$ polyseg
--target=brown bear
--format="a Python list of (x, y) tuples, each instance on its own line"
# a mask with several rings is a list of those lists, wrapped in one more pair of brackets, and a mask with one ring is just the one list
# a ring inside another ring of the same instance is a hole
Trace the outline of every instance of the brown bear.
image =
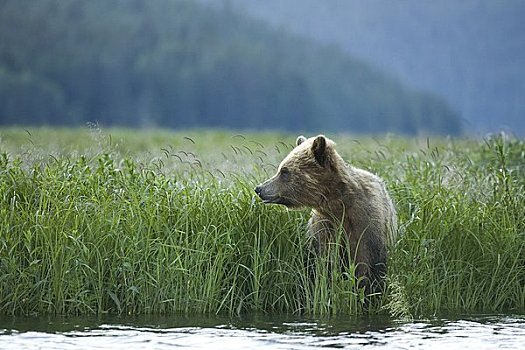
[(284, 158), (274, 176), (255, 188), (257, 195), (266, 203), (280, 204), (290, 208), (309, 207), (313, 209), (308, 224), (308, 233), (313, 239), (317, 254), (325, 252), (329, 243), (335, 241), (338, 232), (343, 232), (348, 244), (349, 252), (356, 266), (355, 271), (360, 286), (364, 286), (366, 293), (381, 291), (386, 272), (387, 252), (387, 245), (392, 242), (397, 231), (397, 220), (395, 208), (382, 180), (377, 176), (369, 172), (346, 164), (335, 148), (335, 143), (323, 135), (306, 139), (302, 135), (297, 138), (296, 147)]

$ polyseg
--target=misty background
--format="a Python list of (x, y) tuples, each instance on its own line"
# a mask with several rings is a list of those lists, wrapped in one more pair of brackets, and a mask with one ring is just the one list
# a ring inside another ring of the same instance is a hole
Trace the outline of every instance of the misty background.
[(51, 125), (78, 126), (93, 121), (105, 126), (185, 128), (210, 127), (255, 130), (367, 133), (469, 135), (506, 130), (518, 135), (525, 135), (525, 0), (404, 1), (380, 0), (355, 1), (335, 0), (148, 0), (0, 0), (0, 125)]

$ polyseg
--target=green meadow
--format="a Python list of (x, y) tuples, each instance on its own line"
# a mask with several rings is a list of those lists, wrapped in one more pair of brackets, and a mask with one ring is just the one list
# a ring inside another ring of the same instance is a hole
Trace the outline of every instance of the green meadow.
[(222, 131), (137, 131), (93, 128), (79, 129), (0, 129), (0, 315), (43, 315), (214, 313), (226, 314), (273, 313), (320, 315), (350, 315), (379, 312), (397, 317), (413, 317), (449, 312), (525, 312), (525, 141), (502, 134), (478, 139), (456, 138), (406, 138), (394, 136), (371, 137), (343, 135), (326, 135), (335, 140), (340, 154), (353, 165), (370, 170), (384, 178), (396, 204), (400, 224), (398, 240), (390, 250), (388, 269), (388, 289), (368, 308), (363, 307), (365, 298), (348, 271), (329, 269), (331, 256), (323, 257), (312, 266), (305, 231), (309, 210), (291, 211), (279, 206), (264, 206), (256, 197), (253, 187), (275, 173), (276, 167), (293, 146), (296, 135), (272, 133), (237, 133)]

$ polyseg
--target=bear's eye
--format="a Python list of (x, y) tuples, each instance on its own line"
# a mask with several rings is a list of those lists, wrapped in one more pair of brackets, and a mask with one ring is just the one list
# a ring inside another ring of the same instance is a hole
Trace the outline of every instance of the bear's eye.
[(289, 178), (290, 174), (290, 172), (288, 168), (284, 167), (282, 168), (281, 168), (280, 172), (280, 176), (285, 180), (287, 180)]

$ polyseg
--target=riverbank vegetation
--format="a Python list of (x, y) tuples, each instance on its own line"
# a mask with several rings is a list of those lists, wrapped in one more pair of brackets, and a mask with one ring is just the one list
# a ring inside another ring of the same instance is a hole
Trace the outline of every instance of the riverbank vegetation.
[(346, 275), (352, 271), (328, 271), (327, 264), (317, 263), (315, 275), (309, 272), (307, 243), (304, 234), (309, 211), (289, 211), (281, 207), (262, 205), (253, 192), (254, 186), (269, 176), (291, 148), (296, 135), (278, 134), (243, 134), (215, 131), (192, 131), (184, 132), (110, 130), (90, 129), (1, 129), (0, 139), (0, 314), (91, 314), (114, 313), (136, 314), (188, 312), (237, 314), (247, 312), (278, 312), (323, 315), (381, 312), (404, 318), (445, 312), (525, 310), (525, 142), (502, 134), (484, 139), (402, 138), (388, 136), (373, 138), (330, 135), (338, 144), (339, 153), (349, 162), (383, 176), (395, 200), (400, 221), (400, 236), (389, 257), (389, 289), (367, 312), (363, 307), (363, 295)]

